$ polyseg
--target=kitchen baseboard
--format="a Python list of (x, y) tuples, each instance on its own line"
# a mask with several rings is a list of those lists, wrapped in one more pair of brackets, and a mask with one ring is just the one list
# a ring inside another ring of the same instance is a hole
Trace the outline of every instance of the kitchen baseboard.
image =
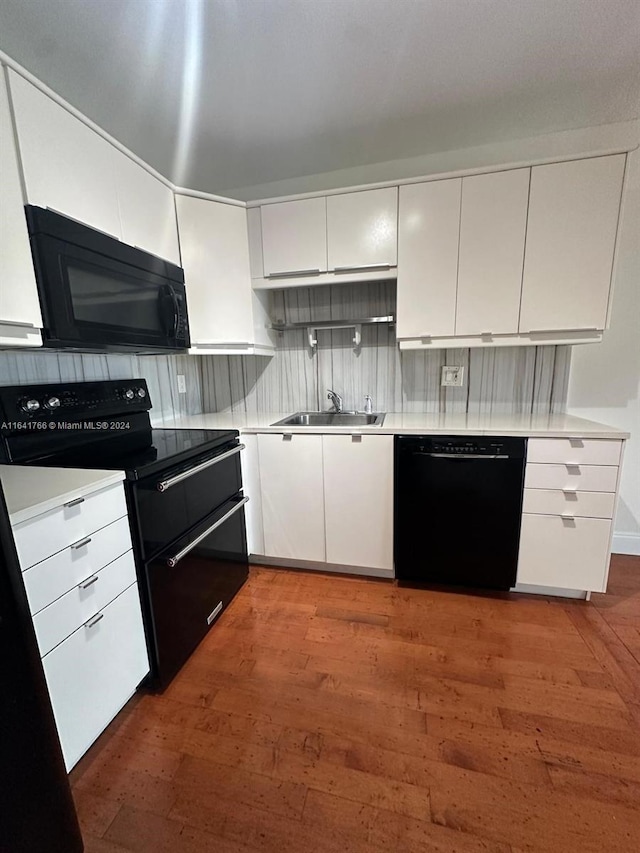
[(640, 534), (634, 533), (614, 533), (612, 544), (612, 552), (616, 554), (633, 555), (640, 556)]
[(262, 555), (250, 554), (249, 559), (251, 564), (288, 568), (294, 568), (324, 572), (358, 575), (365, 577), (373, 577), (394, 579), (394, 570), (338, 564), (321, 562), (270, 557)]

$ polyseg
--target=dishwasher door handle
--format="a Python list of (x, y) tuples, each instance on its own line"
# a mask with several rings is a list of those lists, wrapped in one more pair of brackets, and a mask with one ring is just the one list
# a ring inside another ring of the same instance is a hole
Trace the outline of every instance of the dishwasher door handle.
[(434, 458), (465, 460), (477, 460), (481, 459), (496, 460), (502, 460), (512, 458), (506, 454), (467, 454), (445, 453), (414, 451), (414, 455), (422, 455)]

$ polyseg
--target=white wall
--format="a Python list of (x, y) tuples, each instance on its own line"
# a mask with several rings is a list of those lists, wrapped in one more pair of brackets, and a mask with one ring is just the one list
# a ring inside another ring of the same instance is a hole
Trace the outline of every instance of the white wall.
[(573, 347), (568, 394), (568, 410), (573, 414), (614, 425), (631, 433), (631, 438), (626, 445), (619, 506), (615, 522), (613, 551), (640, 555), (640, 150), (629, 154), (626, 194), (622, 219), (617, 270), (615, 279), (611, 326), (600, 345)]

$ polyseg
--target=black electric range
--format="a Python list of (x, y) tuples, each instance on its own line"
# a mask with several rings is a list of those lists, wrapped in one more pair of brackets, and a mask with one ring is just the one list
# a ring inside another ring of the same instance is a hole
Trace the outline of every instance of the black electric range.
[(152, 429), (149, 393), (144, 379), (0, 387), (0, 463), (124, 471), (129, 517), (151, 667), (150, 685), (160, 689), (167, 685), (247, 578), (248, 568), (244, 506), (248, 499), (243, 493), (240, 460), (241, 445), (236, 430)]

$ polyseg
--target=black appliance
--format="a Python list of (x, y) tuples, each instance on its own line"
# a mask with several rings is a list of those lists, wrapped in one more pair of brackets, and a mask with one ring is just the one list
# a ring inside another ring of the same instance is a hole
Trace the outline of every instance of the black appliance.
[(146, 381), (131, 380), (0, 387), (0, 418), (3, 422), (0, 461), (44, 466), (124, 470), (129, 514), (151, 666), (150, 686), (162, 689), (168, 684), (248, 577), (248, 566), (244, 506), (248, 499), (243, 493), (240, 462), (241, 445), (236, 430), (152, 429), (149, 416), (150, 402)]
[(63, 759), (9, 521), (3, 492), (0, 486), (0, 682), (3, 686), (0, 695), (0, 851), (14, 853), (81, 853), (83, 845)]
[(187, 349), (190, 344), (183, 270), (178, 266), (52, 211), (34, 206), (26, 206), (26, 214), (44, 324), (43, 341), (45, 346), (79, 350), (161, 352)]
[(507, 590), (515, 585), (522, 510), (526, 440), (513, 437), (474, 437), (401, 435), (395, 438), (395, 502), (394, 549), (396, 577), (401, 581)]

